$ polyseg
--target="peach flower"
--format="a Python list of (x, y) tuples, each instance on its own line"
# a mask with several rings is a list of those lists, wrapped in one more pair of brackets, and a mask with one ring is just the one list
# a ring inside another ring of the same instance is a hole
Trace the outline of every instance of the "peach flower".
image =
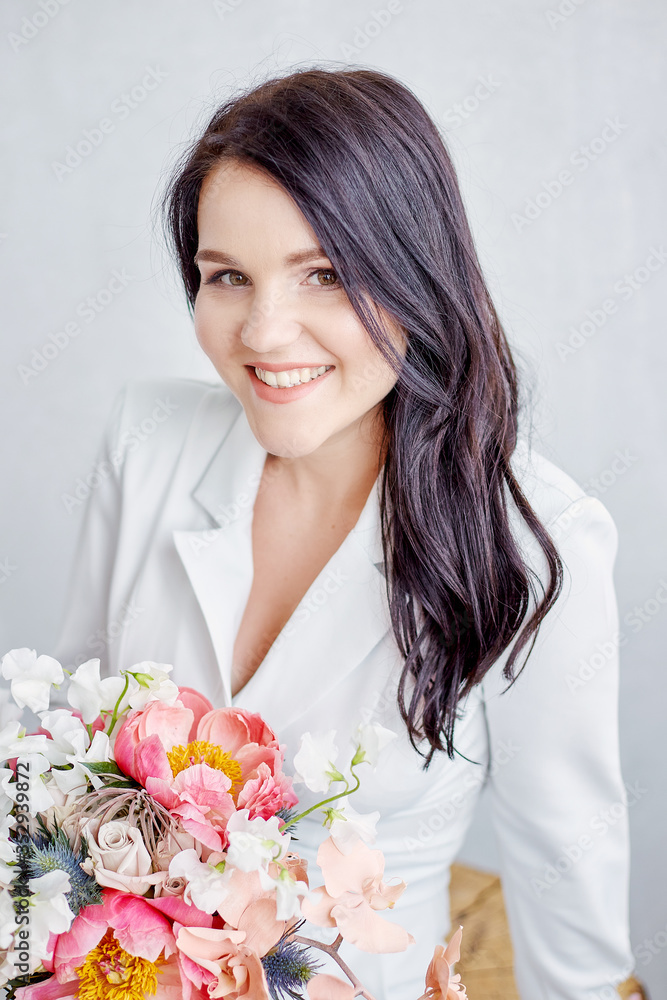
[(182, 956), (182, 967), (197, 988), (201, 988), (206, 984), (208, 996), (213, 998), (225, 997), (229, 1000), (270, 1000), (266, 978), (259, 956), (245, 944), (245, 933), (239, 930), (198, 927), (181, 927), (175, 940)]
[(337, 977), (326, 974), (316, 974), (308, 983), (306, 988), (309, 1000), (353, 1000), (356, 995), (355, 988), (349, 983), (347, 983)]
[(324, 875), (325, 885), (312, 891), (319, 898), (314, 902), (304, 898), (301, 908), (304, 916), (314, 924), (325, 927), (337, 927), (342, 937), (363, 951), (378, 953), (390, 953), (404, 951), (415, 939), (400, 926), (381, 917), (378, 911), (393, 907), (406, 887), (404, 881), (392, 886), (381, 881), (384, 871), (384, 857), (381, 851), (370, 849), (360, 840), (349, 853), (343, 854), (329, 836), (319, 847), (317, 861)]
[(429, 1000), (467, 1000), (466, 990), (460, 980), (460, 975), (452, 976), (451, 966), (460, 959), (460, 947), (462, 936), (462, 927), (460, 926), (446, 946), (436, 946), (433, 957), (426, 973), (426, 991), (424, 995)]

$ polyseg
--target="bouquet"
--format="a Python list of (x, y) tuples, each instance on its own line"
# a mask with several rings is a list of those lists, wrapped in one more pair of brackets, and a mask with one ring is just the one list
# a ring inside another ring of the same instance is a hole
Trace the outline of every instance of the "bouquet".
[[(303, 735), (294, 762), (294, 777), (283, 772), (285, 748), (261, 716), (236, 708), (215, 709), (197, 690), (178, 686), (170, 679), (171, 665), (143, 661), (115, 677), (100, 678), (100, 660), (90, 659), (67, 676), (66, 707), (49, 707), (53, 688), (60, 689), (67, 673), (55, 659), (22, 647), (2, 657), (0, 673), (9, 682), (13, 706), (4, 687), (0, 790), (0, 984), (17, 1000), (141, 1000), (148, 997), (190, 1000), (218, 997), (258, 1000), (374, 998), (338, 953), (343, 940), (366, 952), (403, 952), (415, 939), (382, 913), (398, 902), (406, 883), (385, 884), (383, 853), (370, 847), (379, 814), (357, 815), (348, 800), (360, 785), (359, 767), (374, 767), (382, 747), (396, 735), (378, 725), (359, 725), (347, 764), (338, 766), (334, 732)], [(459, 957), (461, 927), (446, 946), (436, 947), (420, 1000), (466, 1000), (465, 989), (451, 967)], [(318, 811), (328, 832), (317, 853), (318, 883), (314, 889), (295, 844), (299, 821)], [(323, 799), (300, 812), (293, 784), (300, 782)], [(41, 722), (36, 732), (28, 733), (19, 718), (27, 707)], [(309, 936), (308, 924), (330, 929), (331, 943)], [(319, 971), (323, 952), (336, 964), (342, 976)]]

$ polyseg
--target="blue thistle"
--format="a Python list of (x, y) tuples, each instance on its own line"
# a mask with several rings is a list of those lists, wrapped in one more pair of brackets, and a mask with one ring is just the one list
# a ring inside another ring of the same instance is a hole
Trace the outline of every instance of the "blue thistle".
[[(280, 832), (293, 834), (293, 832), (296, 828), (295, 824), (292, 822), (298, 814), (298, 810), (295, 808), (283, 807), (275, 814), (287, 824)], [(299, 839), (293, 836), (292, 836), (293, 841)]]
[(33, 839), (28, 856), (25, 861), (24, 874), (26, 878), (38, 877), (54, 870), (62, 870), (69, 876), (71, 889), (65, 895), (71, 910), (76, 916), (82, 908), (88, 905), (101, 903), (102, 897), (101, 888), (92, 876), (88, 875), (80, 866), (87, 856), (87, 852), (84, 840), (81, 851), (77, 852), (73, 850), (65, 833), (59, 829), (50, 838), (39, 836)]
[(315, 963), (310, 957), (307, 949), (283, 936), (275, 947), (261, 959), (266, 977), (271, 1000), (285, 1000), (289, 997), (298, 1000), (304, 996), (302, 989), (320, 967), (320, 963)]

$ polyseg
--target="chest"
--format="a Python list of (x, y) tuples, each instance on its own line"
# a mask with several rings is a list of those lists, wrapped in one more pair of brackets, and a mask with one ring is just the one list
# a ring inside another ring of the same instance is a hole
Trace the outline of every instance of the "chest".
[(258, 493), (253, 513), (252, 528), (253, 580), (233, 647), (231, 682), (233, 695), (237, 694), (256, 672), (276, 639), (314, 581), (339, 549), (353, 525), (359, 511), (330, 512), (319, 509), (305, 500), (298, 504), (284, 490), (267, 488)]

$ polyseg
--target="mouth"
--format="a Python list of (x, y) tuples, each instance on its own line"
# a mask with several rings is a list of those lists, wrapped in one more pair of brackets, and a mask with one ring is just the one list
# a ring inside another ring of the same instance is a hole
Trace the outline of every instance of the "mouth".
[(278, 371), (254, 367), (254, 372), (258, 379), (268, 386), (281, 389), (288, 389), (311, 382), (323, 375), (334, 366), (328, 365), (297, 368)]
[(250, 365), (246, 366), (256, 397), (271, 404), (286, 403), (299, 400), (317, 389), (336, 370), (334, 365), (304, 366), (279, 369), (276, 364), (266, 368)]

